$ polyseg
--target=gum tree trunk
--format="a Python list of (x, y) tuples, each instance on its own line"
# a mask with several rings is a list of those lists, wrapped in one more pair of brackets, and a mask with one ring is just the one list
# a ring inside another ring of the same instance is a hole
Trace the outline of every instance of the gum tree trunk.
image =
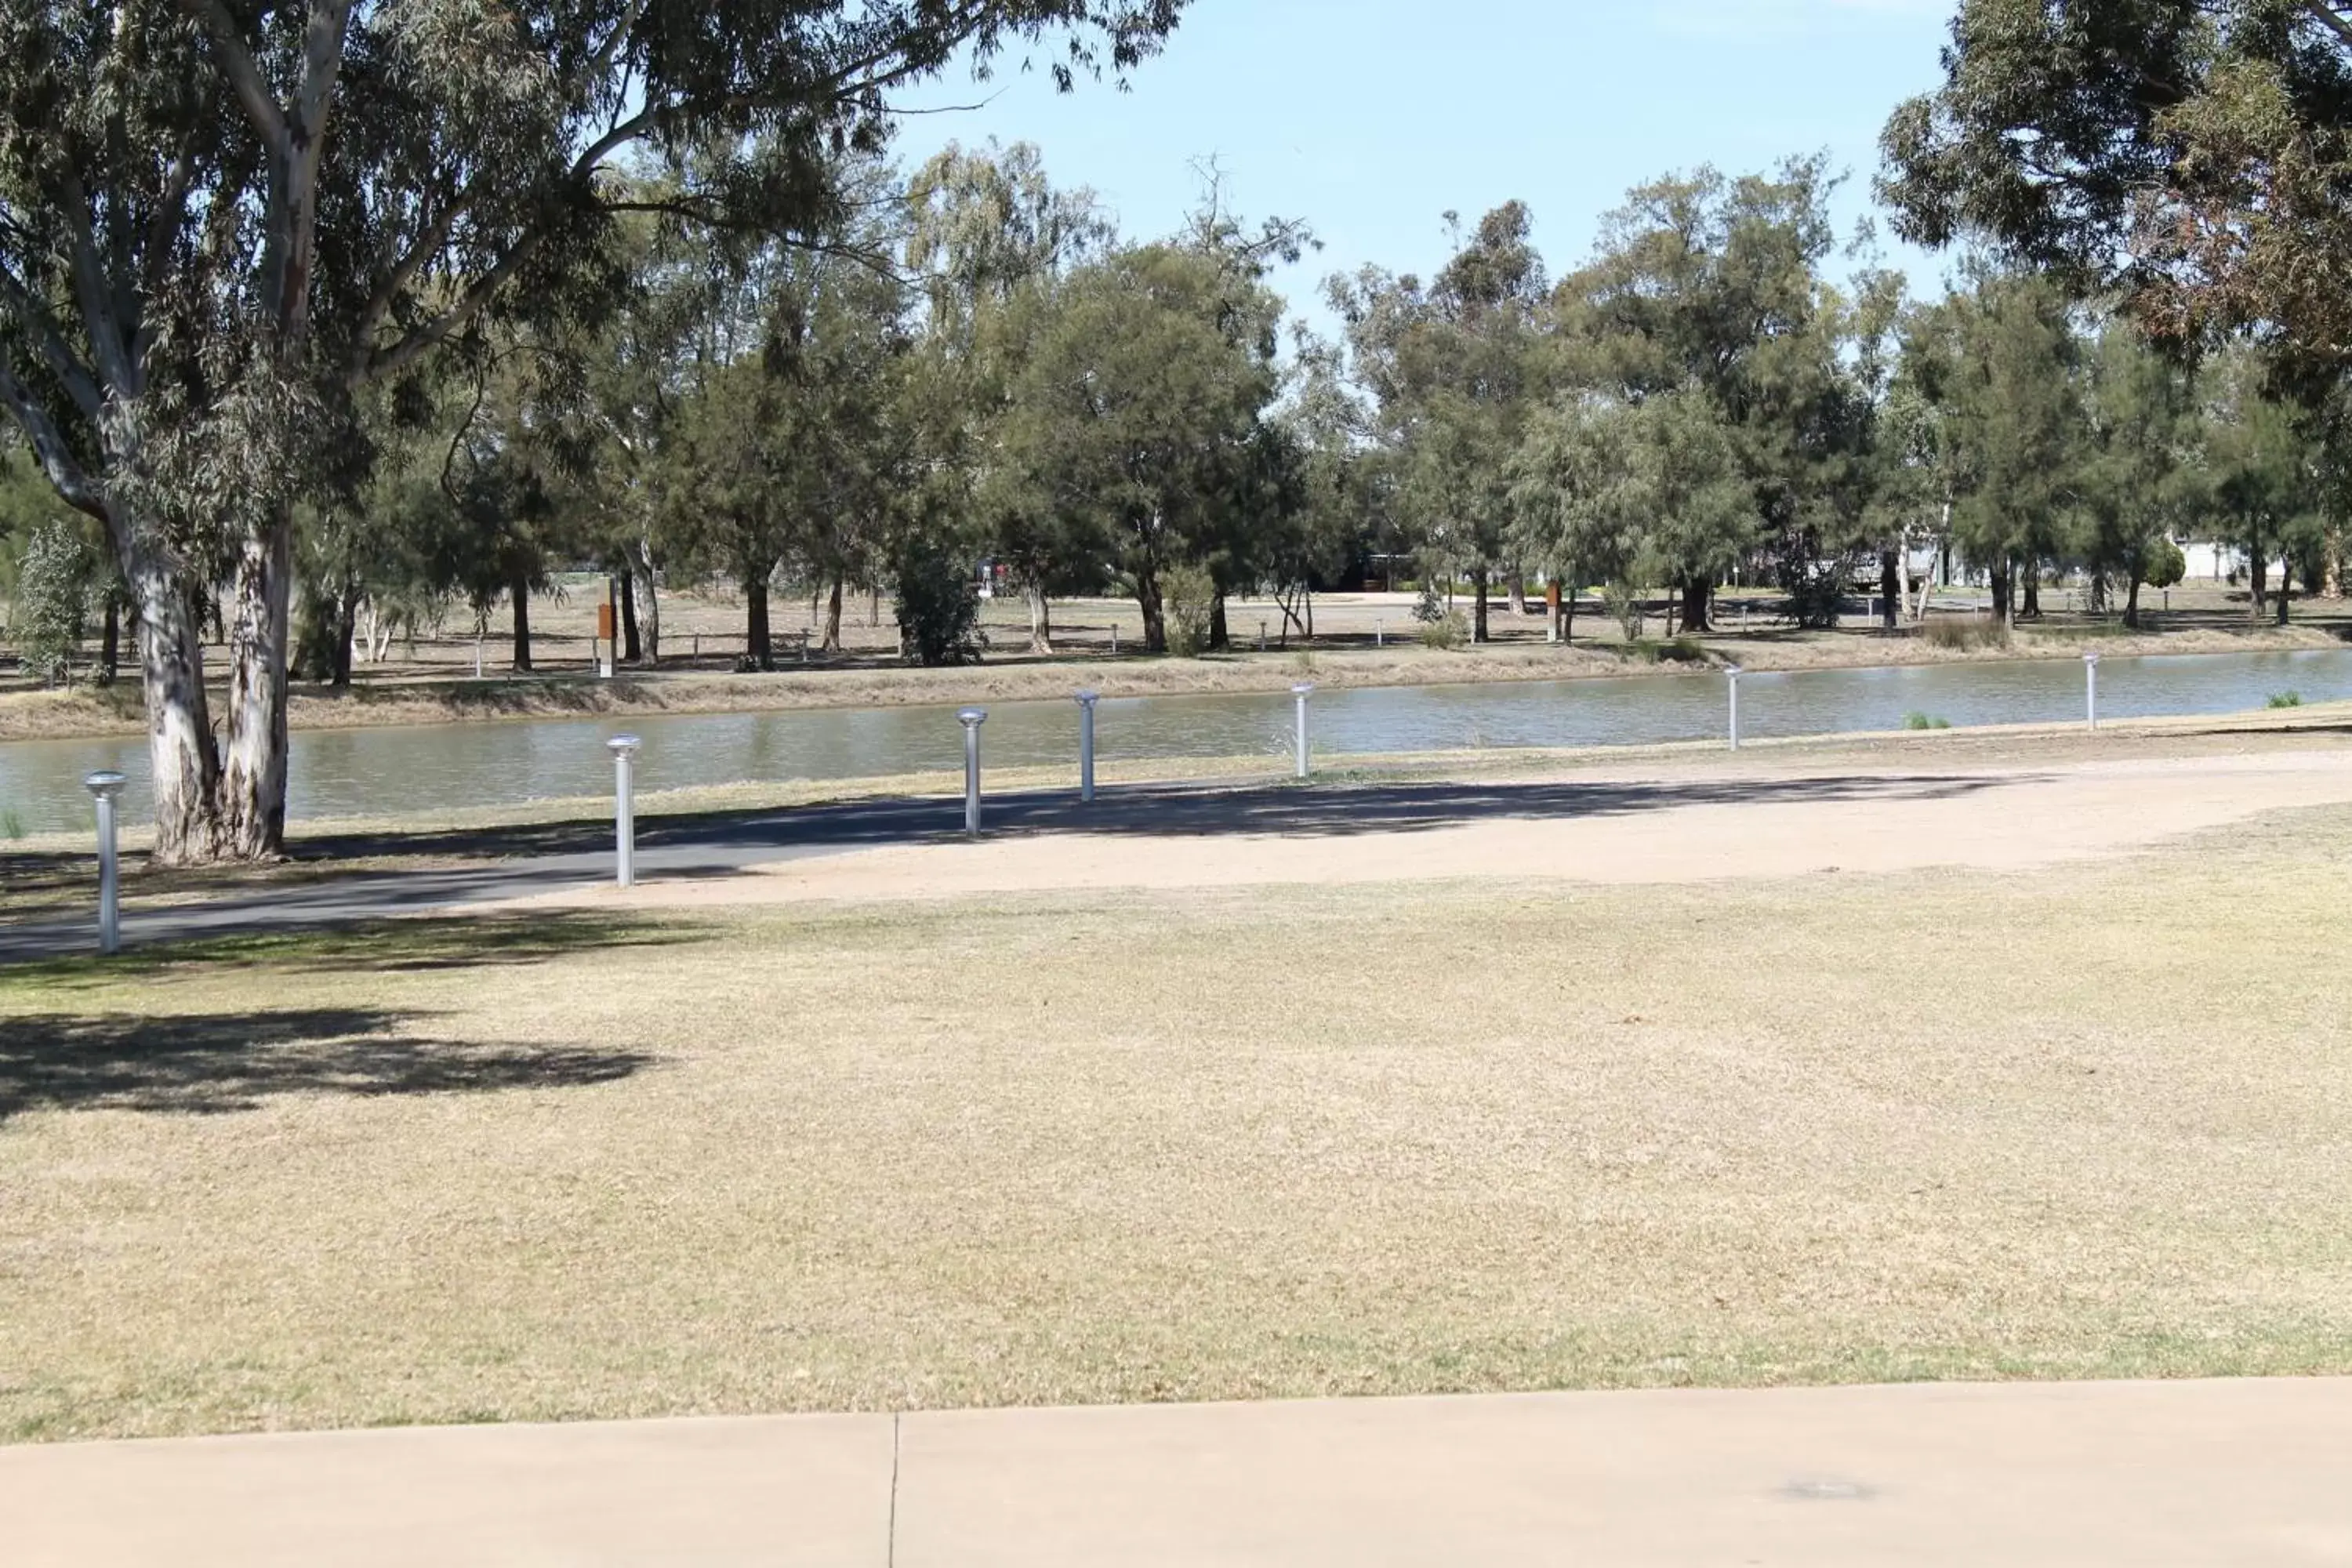
[(176, 571), (142, 554), (125, 569), (129, 589), (139, 607), (138, 639), (143, 697), (147, 712), (156, 842), (154, 863), (168, 866), (202, 864), (217, 858), (219, 840), (217, 809), (219, 764), (204, 683), (203, 651), (194, 608)]
[(233, 576), (230, 635), (229, 732), (222, 766), (219, 800), (223, 851), (236, 859), (273, 859), (282, 854), (288, 749), (288, 676), (290, 630), (291, 521), (281, 516), (241, 545)]
[(1033, 584), (1024, 587), (1032, 626), (1029, 649), (1033, 655), (1045, 656), (1053, 654), (1049, 601), (1041, 584)]
[(623, 638), (623, 660), (635, 665), (642, 660), (642, 644), (636, 603), (635, 571), (625, 568), (618, 575), (621, 627)]
[(1685, 634), (1704, 633), (1711, 629), (1709, 608), (1713, 587), (1711, 579), (1695, 576), (1685, 580), (1681, 585), (1681, 631)]
[(529, 673), (532, 668), (530, 615), (530, 589), (527, 578), (518, 572), (509, 584), (512, 611), (512, 668), (519, 673)]
[(768, 578), (764, 571), (748, 578), (744, 584), (747, 616), (747, 650), (756, 668), (765, 671), (773, 669)]
[(629, 576), (634, 579), (639, 641), (643, 660), (648, 666), (657, 666), (660, 658), (660, 627), (657, 584), (648, 544), (641, 539), (628, 552), (627, 568)]
[(1891, 631), (1898, 626), (1903, 601), (1906, 596), (1900, 558), (1897, 551), (1889, 548), (1881, 552), (1881, 582), (1882, 626)]
[(1488, 595), (1488, 569), (1483, 562), (1472, 570), (1474, 603), (1473, 642), (1485, 645), (1489, 639)]
[(1136, 594), (1144, 626), (1145, 652), (1163, 656), (1168, 649), (1163, 597), (1155, 570), (1146, 565), (1136, 572)]
[(821, 651), (838, 654), (842, 648), (841, 632), (845, 601), (845, 583), (841, 574), (833, 574), (825, 605)]

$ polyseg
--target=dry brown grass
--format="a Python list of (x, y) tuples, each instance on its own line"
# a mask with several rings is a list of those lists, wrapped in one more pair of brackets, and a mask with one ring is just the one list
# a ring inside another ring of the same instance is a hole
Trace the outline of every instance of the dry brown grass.
[(1582, 889), (1569, 884), (1035, 898), (629, 926), (607, 918), (409, 924), (374, 934), (238, 943), (104, 970), (77, 963), (0, 974), (0, 1437), (25, 1439), (417, 1421), (1661, 1384), (2352, 1371), (2352, 1057), (2340, 961), (2352, 916), (2352, 813), (2326, 811), (2128, 860), (2040, 875)]

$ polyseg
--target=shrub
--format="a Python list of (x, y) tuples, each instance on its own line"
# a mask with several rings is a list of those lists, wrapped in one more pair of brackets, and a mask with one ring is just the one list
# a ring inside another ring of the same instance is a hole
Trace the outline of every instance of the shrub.
[(960, 553), (936, 541), (916, 538), (902, 542), (893, 562), (898, 622), (908, 657), (926, 667), (977, 662), (987, 641), (981, 628), (978, 585), (968, 563)]
[(26, 836), (22, 817), (15, 809), (9, 809), (0, 812), (0, 837), (11, 840), (19, 840)]
[(1216, 600), (1215, 582), (1205, 569), (1189, 564), (1169, 569), (1161, 578), (1168, 651), (1177, 657), (1194, 658), (1209, 650)]
[(1425, 625), (1433, 625), (1444, 619), (1450, 613), (1434, 581), (1423, 582), (1419, 587), (1412, 614), (1415, 620)]
[(2162, 590), (2177, 585), (2184, 579), (2187, 567), (2185, 555), (2178, 544), (2168, 538), (2158, 537), (2147, 544), (2143, 562), (2143, 581), (2148, 586)]
[(1948, 721), (1939, 717), (1931, 716), (1922, 711), (1914, 710), (1906, 713), (1905, 720), (1905, 729), (1914, 731), (1928, 731), (1948, 730), (1951, 727)]
[(2010, 627), (1995, 616), (1969, 615), (1931, 617), (1923, 626), (1920, 635), (1929, 645), (1945, 649), (1962, 651), (1990, 647), (2007, 647), (2011, 642)]
[(26, 671), (47, 686), (70, 684), (73, 658), (85, 632), (93, 595), (99, 585), (96, 558), (80, 529), (65, 520), (52, 519), (38, 524), (26, 542), (18, 563), (15, 636)]
[(1626, 640), (1632, 642), (1640, 637), (1644, 617), (1643, 605), (1640, 594), (1631, 585), (1621, 581), (1612, 581), (1602, 589), (1602, 598), (1605, 610), (1618, 624)]
[(2271, 694), (2267, 701), (2267, 708), (2274, 710), (2299, 708), (2304, 702), (2298, 691), (2288, 690)]
[(1467, 620), (1459, 611), (1449, 611), (1423, 626), (1419, 635), (1423, 646), (1436, 649), (1450, 649), (1458, 647), (1469, 640), (1470, 629)]

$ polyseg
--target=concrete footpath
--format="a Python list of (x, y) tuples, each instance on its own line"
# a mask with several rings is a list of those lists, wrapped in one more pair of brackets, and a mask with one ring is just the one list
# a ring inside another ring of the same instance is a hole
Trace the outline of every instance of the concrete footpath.
[(460, 1427), (0, 1448), (0, 1557), (10, 1568), (315, 1564), (812, 1565), (1344, 1564), (2352, 1564), (2352, 1379), (1654, 1392)]

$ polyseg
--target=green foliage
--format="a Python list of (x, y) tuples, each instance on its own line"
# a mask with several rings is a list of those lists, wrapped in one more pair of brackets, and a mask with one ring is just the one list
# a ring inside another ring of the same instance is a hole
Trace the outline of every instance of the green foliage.
[(1636, 639), (1629, 642), (1625, 649), (1626, 656), (1646, 664), (1676, 663), (1701, 665), (1708, 662), (1707, 655), (1702, 644), (1696, 637), (1678, 636), (1670, 639)]
[(1216, 596), (1216, 582), (1204, 568), (1189, 563), (1167, 569), (1160, 581), (1165, 604), (1167, 652), (1181, 658), (1195, 658), (1209, 650)]
[(2298, 708), (2304, 704), (2299, 691), (2288, 690), (2271, 694), (2267, 700), (2266, 707), (2272, 710), (2280, 710)]
[(22, 816), (13, 807), (5, 810), (0, 810), (0, 837), (11, 840), (20, 840), (27, 836)]
[(1617, 623), (1624, 637), (1630, 642), (1639, 638), (1644, 617), (1644, 601), (1639, 590), (1622, 578), (1612, 578), (1603, 587), (1601, 595), (1605, 613)]
[(1418, 637), (1423, 646), (1434, 649), (1452, 649), (1462, 646), (1470, 640), (1471, 628), (1467, 619), (1458, 611), (1447, 611), (1423, 625)]
[(94, 599), (102, 590), (96, 556), (80, 526), (60, 518), (37, 523), (18, 556), (13, 631), (26, 673), (47, 686), (70, 684), (73, 659), (86, 631)]
[(2187, 563), (2184, 552), (2168, 537), (2158, 536), (2148, 542), (2142, 558), (2142, 580), (2149, 586), (2160, 590), (2168, 589), (2180, 584), (2186, 575)]
[(1929, 715), (1922, 711), (1915, 710), (1906, 713), (1903, 726), (1909, 731), (1934, 731), (1948, 730), (1951, 728), (1949, 721), (1942, 718)]
[(933, 539), (913, 534), (901, 542), (891, 566), (898, 624), (908, 658), (929, 668), (978, 662), (987, 642), (982, 627), (978, 584), (968, 562)]

